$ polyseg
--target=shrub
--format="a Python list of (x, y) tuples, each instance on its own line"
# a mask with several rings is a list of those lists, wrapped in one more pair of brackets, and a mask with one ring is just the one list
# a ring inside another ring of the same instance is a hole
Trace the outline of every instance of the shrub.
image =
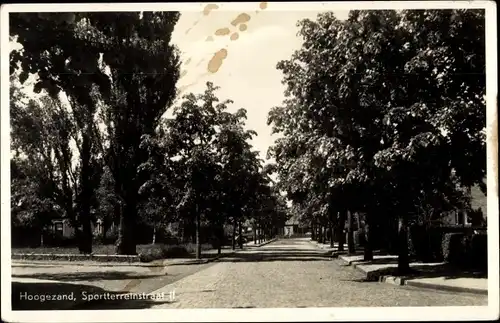
[[(196, 250), (196, 244), (192, 243), (185, 244), (181, 244), (171, 245), (166, 244), (144, 245), (140, 246), (139, 255), (142, 262), (148, 262), (159, 259), (176, 258), (192, 258)], [(202, 251), (211, 249), (213, 247), (209, 244), (202, 244)]]
[(118, 226), (113, 226), (112, 228), (108, 229), (106, 233), (103, 235), (99, 235), (95, 237), (94, 241), (98, 244), (107, 245), (111, 244), (115, 244), (118, 238)]
[(78, 244), (77, 237), (65, 237), (61, 235), (53, 233), (54, 232), (47, 232), (44, 236), (43, 243), (44, 241), (44, 246), (51, 247), (68, 247), (77, 246)]
[(409, 250), (409, 255), (419, 260), (427, 260), (430, 256), (430, 246), (428, 236), (428, 232), (424, 226), (411, 226), (409, 229), (409, 244), (408, 242)]
[(475, 268), (487, 273), (488, 262), (487, 245), (487, 234), (476, 234), (472, 236), (470, 247), (471, 263)]
[(185, 246), (179, 245), (169, 245), (160, 244), (156, 245), (151, 245), (145, 248), (139, 255), (142, 262), (147, 262), (159, 259), (174, 258), (187, 258), (191, 257), (191, 255)]
[(460, 233), (466, 235), (473, 235), (473, 229), (469, 227), (459, 226), (439, 226), (429, 227), (422, 225), (412, 225), (409, 230), (409, 239), (410, 255), (415, 258), (421, 261), (444, 261), (443, 248), (443, 240), (445, 235), (449, 233)]
[(442, 249), (443, 257), (445, 261), (452, 264), (459, 265), (463, 264), (465, 259), (467, 255), (467, 248), (466, 250), (467, 238), (464, 233), (445, 233), (442, 243)]
[(366, 243), (365, 238), (365, 234), (363, 230), (358, 230), (354, 232), (354, 237), (355, 245), (359, 246), (360, 247), (364, 247)]

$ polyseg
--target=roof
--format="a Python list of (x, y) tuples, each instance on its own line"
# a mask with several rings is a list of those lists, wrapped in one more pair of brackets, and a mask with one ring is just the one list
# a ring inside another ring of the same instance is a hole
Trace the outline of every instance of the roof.
[(476, 209), (481, 208), (482, 213), (483, 211), (483, 215), (486, 219), (487, 215), (487, 196), (482, 192), (478, 185), (471, 187), (471, 205), (473, 209)]

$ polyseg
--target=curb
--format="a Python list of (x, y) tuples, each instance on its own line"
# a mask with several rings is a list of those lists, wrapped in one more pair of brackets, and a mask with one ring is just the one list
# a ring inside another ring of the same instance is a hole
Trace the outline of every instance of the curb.
[(348, 252), (346, 251), (333, 251), (331, 255), (332, 258), (336, 258), (339, 259), (340, 257), (340, 256), (348, 254)]
[(140, 262), (140, 255), (97, 255), (89, 254), (91, 255), (77, 254), (21, 254), (17, 253), (11, 255), (11, 260), (41, 260), (70, 261), (86, 261), (107, 262), (130, 263)]
[(466, 293), (470, 293), (480, 295), (488, 295), (488, 290), (487, 290), (472, 288), (454, 286), (450, 286), (435, 284), (425, 283), (409, 280), (404, 280), (403, 278), (403, 283), (404, 285), (416, 287), (421, 288), (438, 290), (456, 292)]
[(44, 262), (38, 263), (33, 261), (47, 261), (45, 260), (34, 260), (32, 261), (25, 259), (22, 260), (14, 260), (11, 262), (11, 266), (16, 266), (21, 267), (26, 264), (33, 265), (38, 265), (41, 267), (49, 267), (66, 265), (77, 266), (102, 267), (130, 266), (149, 267), (162, 267), (166, 265), (162, 264), (154, 264), (150, 262), (97, 262), (98, 261), (90, 262), (84, 262), (77, 260), (72, 261), (62, 260), (55, 260), (49, 264)]
[(336, 247), (326, 247), (319, 245), (318, 241), (308, 240), (309, 243), (318, 248), (321, 250), (323, 250), (328, 253), (330, 254), (328, 255), (332, 258), (338, 259), (341, 255), (347, 255), (349, 251), (345, 250), (341, 251), (336, 250)]
[(254, 248), (260, 247), (266, 245), (270, 243), (279, 240), (276, 238), (269, 240), (257, 245), (248, 245), (243, 247), (256, 247)]
[(366, 279), (370, 281), (377, 281), (383, 283), (400, 286), (411, 286), (421, 288), (437, 290), (446, 291), (477, 294), (480, 295), (489, 295), (487, 290), (472, 288), (454, 286), (450, 286), (437, 284), (427, 283), (415, 281), (410, 278), (405, 277), (401, 277), (390, 275), (385, 275), (377, 271), (368, 272), (357, 266), (363, 264), (357, 264), (352, 261), (347, 261), (341, 257), (337, 257), (347, 266), (351, 266), (366, 275)]
[[(385, 268), (378, 270), (370, 271), (366, 271), (360, 267), (358, 267), (366, 264), (364, 263), (357, 263), (358, 261), (357, 260), (353, 261), (349, 261), (340, 256), (337, 258), (342, 261), (345, 266), (351, 266), (357, 270), (365, 275), (367, 281), (381, 281), (381, 279), (384, 279), (384, 283), (387, 277), (391, 277), (400, 278), (398, 277), (392, 276), (386, 275), (388, 274), (383, 271), (394, 270), (391, 268)], [(395, 284), (395, 280), (390, 278), (388, 278), (388, 283)], [(381, 277), (386, 277), (384, 278)]]
[(454, 286), (450, 286), (438, 284), (427, 283), (415, 281), (409, 278), (392, 276), (379, 276), (379, 282), (391, 284), (401, 286), (411, 286), (421, 288), (437, 290), (454, 292), (469, 293), (481, 295), (489, 295), (487, 290), (472, 288)]
[(172, 262), (164, 265), (165, 267), (179, 265), (185, 265), (200, 264), (204, 264), (216, 261), (227, 256), (233, 255), (236, 251), (237, 250), (219, 255), (216, 256), (211, 258), (191, 259), (175, 261)]

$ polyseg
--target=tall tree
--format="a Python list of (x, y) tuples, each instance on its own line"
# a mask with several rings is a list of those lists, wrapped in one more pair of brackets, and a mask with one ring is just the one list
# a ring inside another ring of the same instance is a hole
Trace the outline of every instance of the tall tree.
[[(11, 15), (11, 34), (23, 46), (23, 50), (11, 52), (11, 66), (15, 69), (20, 61), (22, 80), (27, 78), (28, 73), (37, 73), (38, 81), (35, 85), (35, 92), (45, 88), (51, 96), (56, 96), (61, 90), (66, 94), (73, 108), (81, 139), (80, 157), (81, 161), (80, 221), (84, 228), (85, 252), (91, 247), (91, 236), (89, 223), (92, 187), (92, 168), (95, 163), (96, 150), (107, 157), (106, 161), (114, 176), (116, 193), (123, 205), (120, 220), (120, 232), (116, 251), (121, 254), (135, 254), (135, 242), (131, 229), (136, 220), (139, 183), (136, 173), (144, 155), (139, 147), (141, 135), (153, 133), (159, 119), (175, 97), (175, 84), (179, 76), (179, 62), (177, 50), (170, 42), (173, 29), (179, 17), (178, 12), (161, 12), (93, 13), (57, 13), (19, 14)], [(104, 114), (108, 133), (105, 143), (101, 144), (96, 139), (95, 118), (100, 106), (109, 112)], [(112, 148), (105, 153), (101, 146)]]
[(136, 254), (136, 243), (133, 232), (134, 225), (137, 221), (139, 197), (139, 189), (144, 181), (138, 173), (138, 167), (148, 159), (147, 153), (141, 147), (141, 138), (145, 135), (153, 135), (159, 125), (160, 119), (172, 103), (176, 94), (176, 83), (179, 77), (179, 54), (175, 46), (171, 44), (171, 35), (179, 17), (179, 12), (141, 12), (111, 13), (92, 13), (92, 26), (103, 45), (102, 62), (109, 72), (111, 83), (111, 96), (102, 96), (104, 114), (102, 114), (106, 128), (107, 164), (110, 168), (114, 177), (116, 193), (123, 206), (120, 216), (119, 234), (117, 244), (117, 254)]
[(16, 13), (10, 15), (10, 36), (22, 45), (22, 49), (11, 51), (10, 57), (11, 67), (11, 74), (20, 69), (20, 82), (24, 83), (30, 74), (36, 74), (37, 80), (34, 85), (34, 92), (39, 93), (44, 89), (53, 99), (58, 99), (60, 92), (64, 92), (68, 99), (71, 106), (75, 124), (75, 128), (79, 128), (79, 133), (76, 137), (80, 156), (80, 164), (79, 173), (75, 175), (79, 180), (80, 186), (77, 195), (78, 213), (66, 209), (66, 215), (72, 220), (79, 238), (79, 248), (81, 253), (90, 253), (92, 249), (91, 214), (90, 209), (92, 198), (92, 184), (93, 168), (96, 162), (93, 155), (96, 127), (93, 121), (96, 110), (96, 100), (94, 95), (96, 90), (106, 93), (109, 89), (109, 79), (99, 67), (100, 54), (102, 50), (101, 43), (97, 40), (98, 34), (90, 32), (90, 13)]
[(184, 185), (182, 189), (183, 195), (178, 208), (189, 217), (188, 221), (195, 223), (197, 249), (196, 254), (197, 258), (201, 258), (201, 242), (200, 238), (201, 223), (206, 220), (206, 210), (208, 209), (209, 193), (216, 182), (216, 176), (218, 172), (218, 167), (214, 143), (216, 139), (216, 129), (219, 112), (225, 110), (227, 102), (218, 103), (219, 99), (215, 96), (216, 87), (211, 83), (207, 83), (207, 87), (204, 93), (199, 95), (191, 94), (184, 96), (184, 100), (173, 112), (174, 117), (167, 121), (167, 136), (170, 146), (169, 151), (172, 157), (176, 158), (184, 165), (183, 172), (178, 176), (182, 176)]
[[(285, 164), (311, 153), (294, 149), (293, 138), (316, 137), (316, 142), (323, 141), (325, 163), (321, 171), (328, 174), (329, 189), (343, 197), (335, 202), (347, 202), (347, 210), (366, 212), (365, 229), (369, 243), (373, 228), (382, 214), (399, 219), (400, 237), (400, 272), (408, 271), (406, 228), (410, 214), (415, 213), (416, 201), (422, 198), (422, 191), (428, 201), (435, 200), (436, 194), (456, 194), (449, 189), (454, 176), (460, 185), (467, 186), (481, 182), (484, 176), (484, 56), (484, 12), (479, 10), (410, 10), (402, 12), (388, 11), (351, 11), (347, 20), (339, 22), (332, 13), (319, 14), (317, 21), (305, 20), (300, 22), (300, 35), (305, 39), (302, 48), (295, 52), (290, 60), (278, 63), (278, 68), (283, 71), (287, 97), (283, 107), (274, 109), (269, 116), (276, 130), (286, 136), (276, 146), (286, 142), (290, 153), (277, 162), (284, 174), (288, 168)], [(372, 259), (371, 243), (365, 247), (365, 259)], [(475, 170), (466, 174), (463, 167), (471, 167)], [(460, 140), (465, 141), (461, 150), (457, 149)], [(357, 196), (356, 204), (349, 196)], [(467, 80), (465, 75), (474, 75)]]

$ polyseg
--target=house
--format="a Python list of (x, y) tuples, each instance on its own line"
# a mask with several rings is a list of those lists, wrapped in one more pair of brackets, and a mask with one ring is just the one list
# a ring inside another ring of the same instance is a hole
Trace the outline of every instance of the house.
[(482, 192), (478, 185), (469, 188), (469, 193), (471, 197), (471, 207), (473, 209), (469, 211), (465, 210), (459, 210), (459, 209), (443, 214), (440, 220), (441, 223), (447, 225), (463, 225), (467, 226), (474, 225), (478, 225), (480, 226), (486, 224), (487, 214), (487, 196)]
[[(70, 219), (53, 219), (49, 230), (58, 236), (66, 238), (71, 238), (75, 236), (75, 228), (71, 224)], [(91, 222), (91, 229), (95, 236), (102, 235), (104, 230), (103, 223), (102, 219), (98, 219), (95, 224)]]
[(297, 216), (292, 216), (291, 218), (286, 221), (284, 227), (280, 230), (279, 234), (281, 235), (290, 236), (299, 234), (300, 235), (305, 234), (308, 230), (308, 228), (300, 223)]

